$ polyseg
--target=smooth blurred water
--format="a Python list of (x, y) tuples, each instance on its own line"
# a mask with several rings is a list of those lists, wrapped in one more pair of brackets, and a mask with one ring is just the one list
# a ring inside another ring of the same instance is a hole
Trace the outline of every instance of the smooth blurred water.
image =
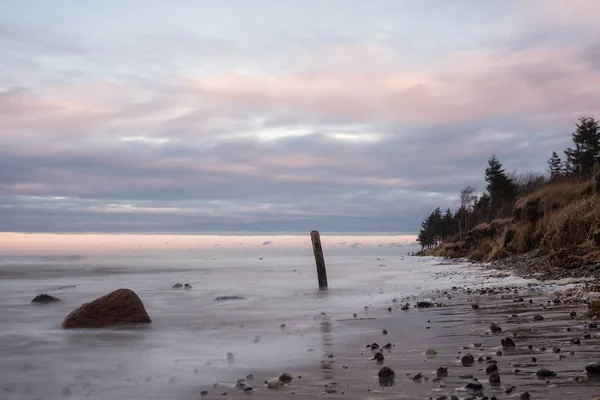
[[(322, 312), (331, 320), (369, 315), (365, 307), (382, 307), (393, 299), (458, 285), (492, 284), (484, 272), (457, 264), (445, 265), (437, 259), (406, 257), (389, 250), (384, 254), (374, 248), (371, 253), (349, 250), (326, 257), (330, 290), (317, 291), (316, 271), (310, 250), (305, 249), (290, 255), (263, 253), (264, 258), (222, 249), (211, 253), (179, 252), (84, 254), (73, 257), (12, 256), (0, 258), (0, 399), (29, 399), (86, 398), (95, 399), (198, 398), (199, 388), (217, 382), (233, 382), (249, 373), (290, 368), (300, 369), (302, 365), (318, 362), (319, 350), (323, 347)], [(151, 327), (136, 329), (112, 329), (67, 331), (60, 328), (62, 320), (74, 308), (118, 288), (130, 288), (140, 296), (153, 321)], [(29, 304), (40, 292), (60, 297), (63, 302), (44, 305)], [(345, 327), (335, 333), (338, 343), (361, 333), (361, 327)], [(214, 302), (215, 296), (244, 296), (243, 300)], [(192, 290), (173, 290), (172, 285), (178, 282), (191, 284)], [(233, 363), (226, 360), (229, 352), (235, 354)]]

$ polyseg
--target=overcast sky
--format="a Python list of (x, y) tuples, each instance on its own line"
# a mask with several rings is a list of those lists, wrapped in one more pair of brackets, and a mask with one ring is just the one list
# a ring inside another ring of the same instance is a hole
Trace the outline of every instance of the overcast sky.
[(423, 217), (437, 206), (454, 208), (457, 190), (470, 183), (483, 190), (483, 171), (490, 154), (495, 153), (508, 169), (544, 171), (550, 152), (566, 148), (577, 115), (600, 113), (600, 0), (380, 0), (122, 1), (58, 1), (8, 0), (0, 2), (0, 230), (18, 232), (303, 232), (315, 229), (332, 232), (416, 232)]

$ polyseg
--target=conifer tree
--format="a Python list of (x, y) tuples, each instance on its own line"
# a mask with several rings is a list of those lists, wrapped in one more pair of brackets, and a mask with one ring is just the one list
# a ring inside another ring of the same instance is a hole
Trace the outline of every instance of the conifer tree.
[(497, 216), (499, 212), (501, 212), (506, 203), (513, 200), (516, 193), (516, 186), (506, 173), (502, 165), (495, 155), (493, 155), (488, 161), (488, 166), (485, 171), (485, 179), (487, 184), (486, 188), (490, 199), (490, 210), (493, 217)]
[(552, 155), (548, 161), (548, 171), (550, 175), (550, 180), (554, 180), (559, 177), (563, 174), (563, 164), (560, 158), (557, 153), (553, 150)]
[(594, 171), (596, 165), (600, 160), (600, 126), (597, 120), (591, 117), (584, 116), (579, 118), (579, 122), (576, 126), (576, 130), (572, 135), (574, 146), (573, 148), (569, 148), (564, 151), (567, 157), (566, 164), (568, 173), (580, 179), (584, 179), (590, 176)]

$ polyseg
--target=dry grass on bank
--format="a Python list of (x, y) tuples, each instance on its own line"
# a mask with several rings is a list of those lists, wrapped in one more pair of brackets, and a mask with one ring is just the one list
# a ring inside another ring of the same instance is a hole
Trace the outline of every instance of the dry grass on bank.
[(436, 255), (449, 256), (460, 254), (476, 261), (491, 261), (501, 259), (514, 254), (521, 254), (536, 249), (543, 256), (546, 267), (566, 267), (570, 265), (591, 263), (600, 261), (600, 175), (599, 180), (593, 179), (582, 183), (574, 182), (565, 182), (547, 186), (518, 200), (514, 208), (513, 218), (498, 219), (488, 223), (479, 224), (470, 231), (464, 243), (455, 243), (445, 244)]

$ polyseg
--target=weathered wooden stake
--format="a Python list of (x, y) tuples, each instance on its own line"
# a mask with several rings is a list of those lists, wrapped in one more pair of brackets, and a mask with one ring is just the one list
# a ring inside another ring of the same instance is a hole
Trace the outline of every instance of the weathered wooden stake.
[(319, 289), (327, 289), (328, 285), (324, 257), (320, 239), (320, 235), (318, 231), (313, 231), (310, 233), (317, 270)]

